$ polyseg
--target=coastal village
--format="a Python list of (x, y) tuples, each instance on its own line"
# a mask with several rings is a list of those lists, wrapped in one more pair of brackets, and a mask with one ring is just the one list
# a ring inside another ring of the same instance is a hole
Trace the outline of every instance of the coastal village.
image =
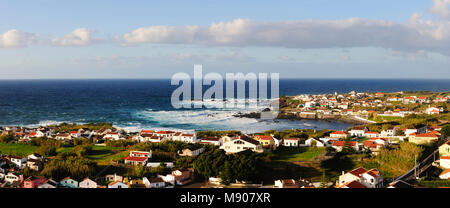
[[(13, 126), (0, 127), (0, 187), (5, 188), (149, 188), (206, 187), (299, 188), (385, 188), (450, 187), (450, 115), (449, 111), (450, 93), (412, 92), (384, 93), (363, 93), (351, 92), (346, 94), (300, 95), (280, 98), (281, 114), (287, 118), (337, 120), (355, 124), (352, 128), (337, 130), (297, 129), (246, 134), (236, 131), (207, 131), (187, 132), (143, 129), (138, 132), (127, 132), (107, 124), (64, 124), (32, 128)], [(400, 159), (391, 164), (385, 159), (390, 157)], [(254, 161), (262, 161), (262, 168)]]

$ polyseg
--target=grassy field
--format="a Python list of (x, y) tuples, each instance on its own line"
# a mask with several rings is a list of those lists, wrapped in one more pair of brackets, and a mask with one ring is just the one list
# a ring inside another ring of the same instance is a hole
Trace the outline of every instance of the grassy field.
[(292, 162), (307, 161), (311, 161), (315, 160), (318, 156), (325, 152), (325, 148), (321, 147), (311, 148), (313, 147), (301, 147), (299, 148), (281, 148), (276, 151), (274, 161), (285, 162)]
[[(86, 157), (95, 161), (100, 164), (104, 164), (109, 163), (110, 160), (119, 160), (127, 155), (128, 155), (128, 151), (124, 151), (122, 148), (105, 146), (93, 146), (93, 152)], [(30, 154), (35, 153), (39, 147), (37, 146), (33, 146), (25, 144), (11, 143), (0, 143), (0, 154), (9, 154), (19, 156), (26, 156)], [(73, 147), (62, 147), (57, 149), (58, 154), (72, 151)]]
[(12, 143), (0, 143), (0, 153), (3, 154), (9, 154), (19, 156), (26, 156), (35, 152), (39, 147), (35, 146), (28, 145), (24, 144)]
[(127, 155), (128, 155), (128, 151), (124, 151), (117, 147), (101, 146), (94, 146), (93, 148), (93, 152), (87, 156), (90, 159), (95, 161), (100, 165), (104, 164), (109, 163), (110, 160), (114, 160), (116, 161), (121, 159)]
[(371, 120), (379, 123), (384, 122), (393, 121), (402, 119), (402, 117), (396, 116), (376, 116), (376, 118), (374, 119), (369, 119)]

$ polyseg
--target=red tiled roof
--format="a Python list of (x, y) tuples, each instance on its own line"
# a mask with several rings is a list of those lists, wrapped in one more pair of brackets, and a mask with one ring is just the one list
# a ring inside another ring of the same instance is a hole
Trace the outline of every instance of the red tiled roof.
[(447, 169), (443, 171), (440, 175), (440, 176), (444, 175), (448, 173), (450, 173), (450, 169)]
[(358, 177), (360, 177), (360, 175), (366, 172), (367, 172), (367, 170), (361, 167), (360, 167), (358, 168), (357, 168), (349, 172), (350, 173)]
[(363, 142), (363, 146), (366, 147), (370, 147), (374, 142), (369, 140), (367, 140)]
[(262, 140), (272, 140), (272, 137), (271, 136), (259, 135), (254, 136)]
[(356, 188), (367, 188), (367, 187), (359, 182), (354, 180), (354, 181), (349, 182), (341, 186), (341, 187)]
[(136, 157), (128, 156), (123, 158), (124, 160), (133, 161), (137, 161), (142, 162), (148, 159), (145, 157)]
[(416, 137), (433, 137), (437, 138), (438, 136), (434, 134), (430, 133), (426, 133), (422, 134), (416, 134)]
[(357, 142), (355, 141), (333, 141), (332, 145), (335, 146), (345, 146), (349, 144), (351, 145), (349, 146), (356, 146), (357, 144)]
[(286, 138), (283, 140), (288, 140), (297, 141), (301, 138)]

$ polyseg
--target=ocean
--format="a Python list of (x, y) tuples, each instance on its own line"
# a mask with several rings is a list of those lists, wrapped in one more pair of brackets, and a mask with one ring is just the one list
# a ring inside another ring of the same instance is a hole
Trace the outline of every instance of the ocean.
[[(242, 112), (242, 109), (221, 109), (217, 108), (189, 109), (174, 109), (169, 100), (174, 89), (178, 87), (170, 85), (170, 80), (134, 80), (104, 79), (98, 80), (88, 79), (86, 80), (0, 80), (0, 126), (14, 125), (34, 127), (36, 126), (63, 123), (112, 122), (114, 126), (131, 131), (137, 131), (144, 128), (158, 130), (162, 129), (181, 130), (189, 132), (197, 130), (239, 130), (249, 133), (273, 129), (279, 130), (296, 128), (327, 129), (343, 130), (352, 125), (345, 123), (309, 120), (291, 121), (284, 120), (276, 121), (261, 121), (256, 119), (232, 117), (236, 112)], [(450, 91), (450, 80), (392, 80), (320, 79), (281, 79), (280, 84), (280, 95), (312, 94), (331, 93), (347, 93), (351, 91), (364, 92), (426, 91)]]

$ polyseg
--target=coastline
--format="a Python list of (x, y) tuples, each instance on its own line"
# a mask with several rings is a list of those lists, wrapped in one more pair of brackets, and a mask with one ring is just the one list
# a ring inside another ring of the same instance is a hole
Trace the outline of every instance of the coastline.
[[(277, 118), (277, 119), (282, 120), (298, 121), (303, 120), (325, 121), (330, 122), (338, 122), (356, 125), (360, 125), (369, 124), (372, 122), (366, 122), (362, 120), (358, 119), (355, 118), (351, 116), (337, 115), (324, 115), (320, 114), (308, 115), (296, 114), (298, 115), (288, 114), (279, 114)], [(236, 114), (232, 115), (235, 117), (244, 118), (251, 118), (260, 119), (260, 117), (261, 113), (255, 112), (250, 112), (252, 113), (242, 114)]]

